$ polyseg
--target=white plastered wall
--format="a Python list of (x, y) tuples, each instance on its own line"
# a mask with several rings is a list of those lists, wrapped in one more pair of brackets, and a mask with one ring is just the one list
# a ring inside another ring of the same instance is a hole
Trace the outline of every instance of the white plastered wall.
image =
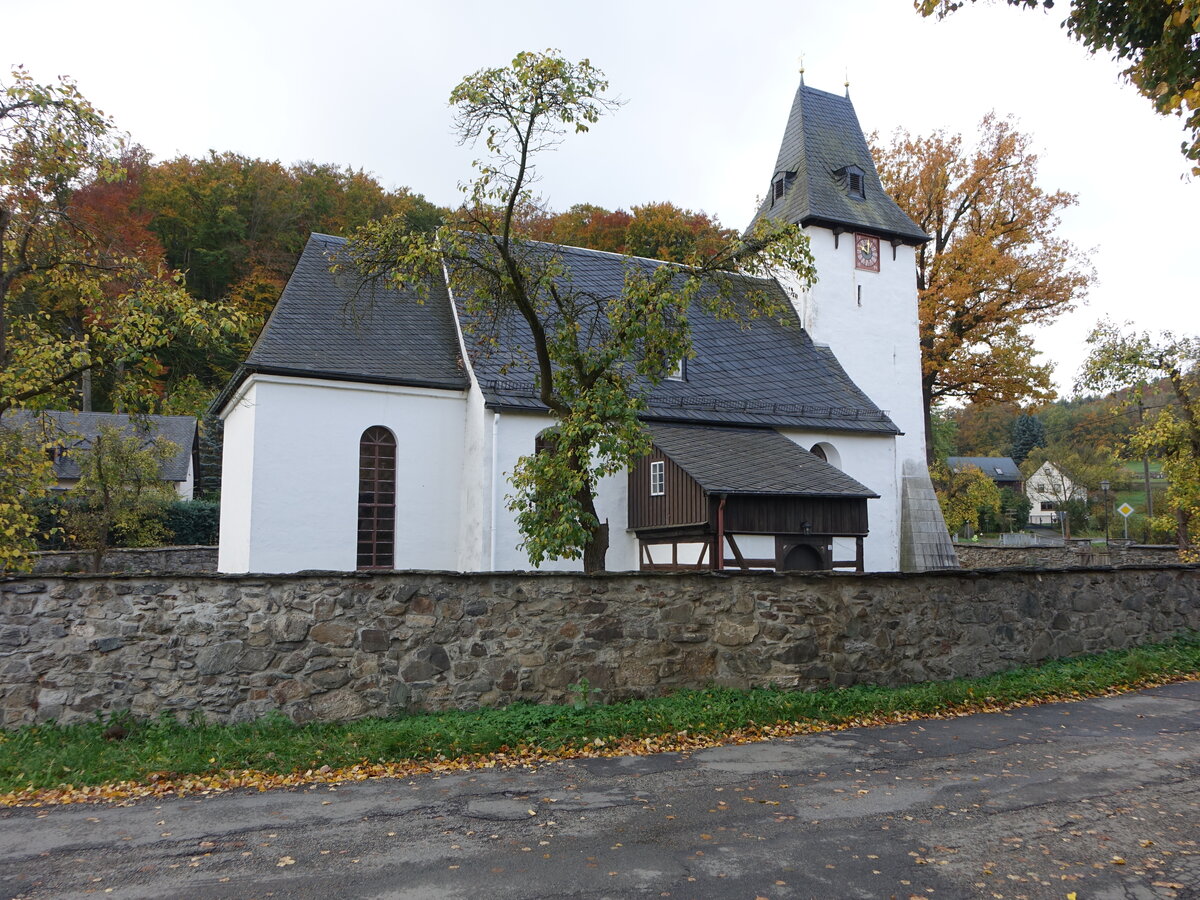
[[(487, 568), (498, 571), (533, 569), (524, 550), (520, 549), (521, 538), (514, 514), (508, 510), (505, 498), (512, 493), (509, 477), (520, 457), (532, 453), (537, 434), (554, 423), (549, 415), (504, 411), (494, 421), (494, 457), (496, 477), (490, 494), (493, 507), (494, 532), (492, 565)], [(610, 544), (606, 560), (606, 568), (611, 571), (625, 571), (638, 569), (637, 537), (627, 530), (628, 503), (627, 496), (627, 474), (622, 472), (601, 480), (597, 488), (596, 509), (601, 520), (609, 523)], [(582, 560), (556, 560), (543, 562), (540, 570), (582, 571)]]
[(250, 557), (255, 448), (255, 422), (257, 411), (257, 385), (251, 380), (246, 381), (224, 410), (223, 446), (218, 571), (236, 573), (250, 571)]
[(359, 441), (366, 428), (378, 425), (391, 429), (397, 440), (397, 568), (454, 570), (460, 567), (462, 482), (466, 441), (467, 400), (465, 392), (253, 375), (243, 396), (227, 406), (222, 494), (222, 534), (219, 569), (228, 572), (288, 572), (310, 569), (351, 571), (356, 568), (356, 549)]
[[(896, 485), (896, 440), (890, 435), (862, 435), (779, 428), (780, 433), (807, 450), (818, 443), (832, 447), (835, 453), (826, 452), (832, 465), (880, 495), (878, 499), (868, 499), (868, 536), (864, 541), (864, 567), (867, 572), (897, 571), (899, 567), (900, 523), (900, 499)], [(834, 558), (840, 560), (852, 560), (855, 556), (855, 542), (853, 538), (835, 539)]]
[[(870, 501), (872, 538), (876, 537), (877, 507), (894, 508), (897, 552), (892, 569), (899, 568), (899, 517), (904, 460), (914, 460), (926, 465), (915, 260), (913, 248), (904, 244), (894, 248), (886, 241), (880, 240), (880, 272), (873, 272), (855, 268), (853, 231), (835, 237), (830, 229), (809, 226), (803, 230), (809, 236), (819, 279), (809, 290), (798, 290), (785, 273), (778, 279), (788, 289), (802, 323), (815, 342), (829, 346), (848, 375), (878, 407), (886, 411), (903, 434), (894, 438), (892, 478), (884, 483), (874, 473), (875, 483), (845, 470), (881, 494), (886, 502)], [(881, 570), (880, 566), (869, 562), (867, 569)]]

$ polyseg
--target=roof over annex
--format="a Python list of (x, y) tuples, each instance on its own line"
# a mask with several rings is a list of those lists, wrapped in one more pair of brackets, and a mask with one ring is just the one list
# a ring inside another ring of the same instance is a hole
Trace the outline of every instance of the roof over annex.
[(0, 425), (12, 427), (39, 429), (39, 438), (49, 443), (56, 443), (67, 452), (54, 457), (55, 474), (59, 479), (72, 480), (80, 478), (79, 462), (70, 452), (88, 449), (103, 427), (114, 427), (126, 435), (139, 435), (148, 443), (157, 439), (168, 440), (177, 447), (176, 452), (162, 463), (159, 473), (163, 481), (186, 482), (197, 437), (197, 421), (194, 417), (152, 415), (133, 418), (129, 415), (97, 412), (9, 410)]
[[(907, 244), (921, 244), (930, 239), (884, 190), (850, 98), (807, 87), (802, 81), (795, 95), (766, 197), (751, 224), (763, 218), (780, 219), (790, 223), (862, 230)], [(861, 195), (854, 190), (847, 175), (851, 166), (861, 175)], [(776, 197), (775, 182), (782, 178), (782, 196)]]
[[(452, 305), (446, 284), (438, 280), (421, 303), (415, 292), (379, 285), (364, 287), (352, 272), (330, 273), (331, 257), (346, 245), (344, 239), (314, 234), (248, 358), (211, 406), (217, 412), (226, 406), (241, 383), (251, 372), (461, 390), (470, 386), (462, 346), (489, 408), (546, 412), (538, 397), (532, 338), (525, 322), (514, 314), (498, 323), (494, 342), (472, 335), (468, 321), (461, 345), (455, 315), (467, 320), (462, 296)], [(697, 423), (805, 427), (813, 429), (895, 435), (898, 427), (852, 381), (827, 347), (816, 345), (802, 327), (783, 289), (773, 280), (731, 276), (734, 302), (747, 304), (750, 290), (767, 291), (786, 311), (783, 322), (759, 317), (749, 328), (695, 309), (688, 316), (697, 357), (688, 360), (683, 378), (645, 387), (646, 418)], [(530, 242), (532, 251), (555, 256), (569, 276), (573, 288), (600, 303), (622, 291), (628, 265), (650, 270), (669, 263), (568, 246)]]
[(699, 484), (709, 494), (791, 495), (836, 498), (878, 498), (878, 494), (774, 430), (649, 423), (648, 428), (655, 445)]
[(951, 471), (959, 472), (969, 467), (974, 467), (978, 468), (995, 481), (1021, 481), (1023, 477), (1015, 461), (1009, 457), (947, 457), (946, 462)]

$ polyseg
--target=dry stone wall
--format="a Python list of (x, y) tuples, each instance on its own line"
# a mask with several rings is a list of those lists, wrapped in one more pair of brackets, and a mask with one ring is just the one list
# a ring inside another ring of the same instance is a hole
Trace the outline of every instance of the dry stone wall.
[(988, 546), (962, 543), (954, 545), (961, 567), (969, 569), (1047, 567), (1051, 568), (1138, 565), (1167, 566), (1181, 564), (1176, 546), (1165, 545), (1130, 545), (1112, 544), (1106, 548), (1100, 544), (1074, 541), (1064, 546), (1040, 546), (1018, 547)]
[[(111, 548), (104, 556), (99, 570), (104, 573), (170, 572), (175, 573), (216, 573), (219, 548), (215, 546), (194, 545), (145, 548)], [(46, 551), (35, 554), (34, 574), (58, 574), (90, 572), (92, 562), (92, 553), (82, 550)]]
[(345, 719), (401, 711), (568, 699), (570, 686), (585, 679), (607, 700), (716, 685), (806, 688), (867, 682), (890, 684), (984, 674), (1050, 658), (1125, 647), (1200, 627), (1200, 569), (1150, 567), (1102, 570), (943, 572), (920, 575), (627, 575), (390, 573), (381, 575), (308, 574), (285, 576), (34, 576), (0, 580), (0, 712), (6, 727), (37, 721), (76, 721), (117, 709), (148, 717), (165, 711), (225, 721), (249, 720), (278, 708), (296, 721)]

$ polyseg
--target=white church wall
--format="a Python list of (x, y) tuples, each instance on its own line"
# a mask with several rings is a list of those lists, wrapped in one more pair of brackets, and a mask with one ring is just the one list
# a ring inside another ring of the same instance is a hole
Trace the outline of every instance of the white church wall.
[[(231, 467), (226, 456), (222, 501), (257, 460), (250, 498), (249, 516), (239, 509), (240, 517), (249, 522), (241, 534), (222, 532), (221, 571), (291, 572), (305, 569), (352, 570), (356, 568), (356, 548), (359, 441), (365, 429), (377, 425), (391, 429), (397, 441), (397, 568), (456, 569), (459, 563), (459, 509), (464, 456), (466, 399), (463, 392), (254, 375), (248, 457), (244, 430), (236, 427), (232, 447), (239, 463)], [(234, 545), (239, 542), (249, 546), (245, 558)], [(239, 419), (239, 410), (233, 411), (226, 422)]]
[[(868, 536), (864, 541), (864, 568), (870, 572), (893, 571), (899, 570), (900, 499), (896, 484), (896, 440), (890, 435), (860, 435), (849, 433), (834, 433), (780, 428), (782, 434), (806, 450), (819, 443), (825, 446), (828, 462), (880, 495), (879, 499), (868, 500)], [(834, 555), (839, 559), (853, 559), (855, 554), (854, 541), (837, 542)]]
[[(505, 498), (513, 492), (509, 477), (520, 457), (532, 453), (537, 434), (554, 423), (548, 415), (505, 411), (500, 414), (495, 432), (495, 464), (496, 480), (491, 495), (494, 506), (495, 539), (492, 569), (498, 571), (532, 569), (526, 552), (520, 548), (521, 538), (514, 513), (508, 510)], [(627, 530), (628, 502), (626, 472), (600, 480), (597, 491), (597, 512), (601, 520), (609, 523), (610, 544), (605, 566), (611, 571), (625, 571), (638, 569), (638, 552), (636, 536)], [(582, 571), (581, 560), (554, 560), (544, 562), (538, 569), (550, 571)]]
[(898, 439), (901, 458), (925, 458), (924, 424), (914, 248), (902, 244), (894, 249), (885, 241), (880, 242), (880, 272), (874, 272), (855, 268), (853, 232), (835, 237), (828, 228), (806, 227), (820, 279), (797, 302), (802, 321), (813, 340), (829, 346), (851, 379), (882, 409), (886, 410), (903, 433)]
[(459, 488), (459, 507), (461, 514), (458, 526), (458, 546), (456, 568), (464, 572), (485, 570), (490, 546), (491, 527), (490, 516), (492, 427), (494, 417), (485, 407), (484, 396), (473, 378), (465, 401), (463, 434), (464, 440), (462, 467)]
[(247, 381), (226, 409), (224, 417), (218, 572), (243, 573), (250, 571), (250, 557), (254, 468), (254, 448), (257, 386), (251, 381)]

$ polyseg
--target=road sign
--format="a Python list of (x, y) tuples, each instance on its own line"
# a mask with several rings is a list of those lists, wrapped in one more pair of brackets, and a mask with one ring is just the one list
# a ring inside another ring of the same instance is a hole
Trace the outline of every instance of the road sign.
[(1136, 511), (1134, 509), (1127, 501), (1117, 508), (1118, 512), (1127, 518)]

